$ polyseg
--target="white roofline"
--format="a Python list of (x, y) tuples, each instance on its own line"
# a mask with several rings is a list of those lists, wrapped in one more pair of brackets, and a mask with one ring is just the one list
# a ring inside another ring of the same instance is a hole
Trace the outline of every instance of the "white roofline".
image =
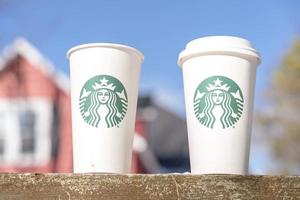
[(47, 59), (44, 57), (42, 55), (38, 50), (25, 39), (20, 37), (15, 40), (12, 44), (12, 45), (5, 47), (1, 56), (0, 57), (0, 72), (6, 66), (8, 62), (18, 55), (22, 56), (30, 62), (33, 66), (37, 68), (43, 73), (48, 76), (52, 78), (57, 86), (62, 90), (68, 94), (70, 93), (70, 82), (68, 77), (63, 73), (55, 69), (54, 65)]

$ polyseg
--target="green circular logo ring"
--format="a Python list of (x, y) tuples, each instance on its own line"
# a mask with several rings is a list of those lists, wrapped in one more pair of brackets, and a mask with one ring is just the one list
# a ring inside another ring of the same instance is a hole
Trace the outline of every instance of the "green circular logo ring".
[(235, 128), (234, 123), (235, 125), (242, 115), (243, 109), (244, 100), (242, 91), (238, 85), (231, 79), (227, 77), (223, 76), (212, 76), (207, 78), (200, 83), (196, 89), (193, 100), (194, 110), (195, 115), (199, 122), (203, 125), (207, 127), (212, 129), (218, 127), (225, 129), (226, 128), (231, 127)]
[(81, 115), (86, 123), (94, 127), (98, 127), (102, 126), (109, 128), (114, 127), (121, 123), (124, 118), (126, 114), (128, 103), (128, 98), (126, 90), (121, 82), (116, 78), (112, 76), (108, 75), (98, 75), (89, 79), (84, 85), (81, 90), (79, 100), (79, 106)]

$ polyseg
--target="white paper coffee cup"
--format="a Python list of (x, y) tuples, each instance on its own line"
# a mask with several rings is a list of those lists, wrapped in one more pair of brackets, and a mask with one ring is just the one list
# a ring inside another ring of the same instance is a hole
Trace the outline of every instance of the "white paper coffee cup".
[(202, 174), (222, 173), (231, 174), (248, 174), (248, 169), (249, 155), (251, 132), (256, 68), (260, 61), (260, 57), (257, 51), (253, 49), (249, 41), (238, 37), (222, 36), (211, 36), (194, 40), (187, 44), (186, 48), (179, 54), (178, 64), (182, 66), (184, 83), (185, 98), (191, 169), (191, 173)]
[(134, 48), (123, 45), (106, 43), (93, 43), (77, 46), (72, 48), (68, 51), (67, 55), (70, 61), (71, 94), (72, 114), (73, 150), (74, 172), (100, 172), (123, 173), (128, 173), (130, 169), (133, 137), (136, 113), (138, 93), (138, 87), (141, 65), (143, 61), (143, 54)]

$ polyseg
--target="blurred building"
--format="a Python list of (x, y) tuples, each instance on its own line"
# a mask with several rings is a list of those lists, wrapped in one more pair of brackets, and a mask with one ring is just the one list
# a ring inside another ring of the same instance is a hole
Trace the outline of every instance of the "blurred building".
[(70, 97), (68, 87), (69, 83), (68, 78), (62, 74), (55, 71), (53, 66), (32, 46), (24, 39), (17, 39), (13, 44), (5, 49), (3, 54), (0, 58), (0, 171), (14, 171), (55, 172), (67, 172), (72, 170), (71, 135)]
[[(44, 58), (31, 44), (24, 39), (18, 39), (10, 46), (5, 48), (4, 52), (0, 58), (0, 171), (21, 172), (72, 172), (71, 113), (69, 86), (69, 79), (61, 73), (57, 72), (51, 63)], [(139, 173), (180, 172), (189, 170), (189, 164), (187, 138), (185, 121), (177, 115), (158, 105), (152, 101), (151, 96), (139, 97), (138, 106), (136, 128), (136, 132), (134, 140), (134, 149), (132, 165), (132, 172)]]
[[(137, 125), (142, 126), (141, 130), (142, 128), (143, 136), (147, 138), (149, 151), (144, 157), (142, 153), (140, 157), (144, 162), (146, 166), (160, 166), (160, 172), (184, 172), (190, 170), (189, 161), (188, 143), (186, 123), (184, 119), (180, 117), (176, 114), (163, 107), (158, 105), (150, 96), (145, 96), (143, 97), (139, 97), (138, 103), (137, 120)], [(147, 171), (152, 171), (156, 172), (157, 167), (154, 167)], [(152, 157), (155, 157), (157, 161), (157, 164), (154, 162)], [(149, 155), (152, 151), (153, 156)]]

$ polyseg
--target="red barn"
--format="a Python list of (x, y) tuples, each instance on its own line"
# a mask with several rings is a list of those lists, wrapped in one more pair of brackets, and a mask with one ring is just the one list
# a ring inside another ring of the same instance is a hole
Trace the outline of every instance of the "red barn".
[(28, 171), (35, 172), (69, 172), (72, 170), (71, 133), (71, 120), (69, 86), (69, 79), (61, 73), (57, 72), (50, 62), (45, 59), (39, 52), (24, 39), (17, 39), (12, 45), (4, 49), (4, 53), (0, 58), (0, 171), (20, 171), (24, 172)]

